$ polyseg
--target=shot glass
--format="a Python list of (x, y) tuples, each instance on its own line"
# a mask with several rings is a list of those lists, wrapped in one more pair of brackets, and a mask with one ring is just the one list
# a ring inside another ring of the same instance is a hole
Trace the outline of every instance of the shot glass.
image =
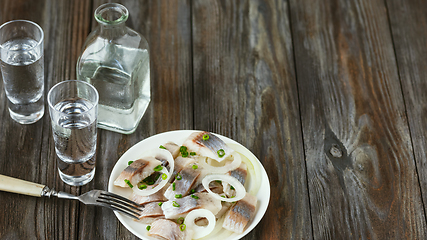
[(5, 23), (0, 26), (0, 57), (1, 69), (4, 87), (7, 97), (9, 112), (12, 119), (21, 124), (31, 124), (36, 122), (44, 116), (44, 65), (43, 44), (44, 34), (42, 28), (34, 22), (23, 20), (15, 20)]
[(99, 95), (96, 89), (89, 83), (77, 80), (69, 80), (58, 83), (49, 90), (47, 98), (48, 103), (56, 154), (57, 154), (57, 161), (59, 175), (63, 182), (69, 185), (78, 186), (85, 185), (93, 179), (95, 172), (95, 155), (97, 139), (97, 116)]

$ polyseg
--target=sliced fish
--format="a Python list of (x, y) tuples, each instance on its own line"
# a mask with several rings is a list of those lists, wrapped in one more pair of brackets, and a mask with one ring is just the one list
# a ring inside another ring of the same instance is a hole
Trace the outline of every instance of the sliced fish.
[[(211, 191), (218, 194), (223, 193), (223, 188), (222, 184), (217, 182), (218, 181), (213, 181), (209, 183), (209, 187)], [(193, 190), (196, 192), (205, 192), (207, 191), (202, 184), (200, 184)]]
[[(245, 163), (243, 161), (238, 168), (227, 173), (225, 174), (235, 178), (244, 186), (246, 181), (247, 173), (247, 167)], [(223, 186), (224, 192), (228, 197), (235, 196), (235, 190), (231, 188), (230, 184), (226, 182), (222, 182)]]
[(175, 143), (171, 142), (168, 142), (162, 145), (162, 146), (166, 148), (166, 150), (168, 150), (172, 155), (174, 159), (177, 158), (180, 152), (179, 149), (180, 151), (180, 146)]
[(190, 190), (196, 185), (194, 185), (198, 178), (200, 174), (200, 170), (194, 169), (189, 165), (190, 166), (185, 166), (178, 174), (175, 178), (174, 182), (171, 184), (165, 192), (165, 197), (169, 199), (174, 199), (176, 195), (187, 196), (190, 192)]
[[(199, 155), (208, 157), (214, 159), (219, 162), (220, 162), (227, 158), (234, 150), (229, 147), (219, 138), (213, 134), (208, 132), (194, 132), (184, 141), (183, 146), (187, 147), (189, 151), (195, 152)], [(203, 140), (204, 135), (210, 136), (207, 140)]]
[(257, 202), (257, 198), (249, 193), (246, 193), (246, 196), (235, 204), (235, 205), (231, 207), (229, 211), (226, 213), (224, 222), (223, 223), (223, 228), (238, 233), (242, 233), (246, 227), (248, 223), (252, 220), (255, 214)]
[(152, 236), (157, 238), (169, 240), (191, 240), (193, 235), (193, 231), (186, 229), (185, 231), (181, 231), (179, 225), (175, 222), (170, 220), (164, 219), (158, 219), (151, 224), (151, 228), (150, 229), (147, 233), (148, 236)]
[(160, 205), (159, 207), (159, 202), (152, 202), (144, 205), (144, 209), (141, 211), (141, 215), (139, 217), (139, 222), (145, 223), (147, 224), (151, 223), (157, 219), (164, 218), (163, 210), (162, 210)]
[[(155, 202), (163, 202), (168, 200), (164, 195), (165, 192), (168, 187), (169, 187), (170, 183), (167, 183), (162, 189), (155, 193), (148, 196), (141, 196), (137, 194), (133, 193), (131, 195), (129, 198), (130, 200), (135, 202), (141, 205), (144, 205), (148, 203)], [(156, 184), (157, 185), (148, 186), (147, 189), (151, 189), (158, 185)]]
[(152, 174), (154, 172), (154, 168), (162, 163), (153, 157), (145, 157), (144, 159), (140, 159), (136, 160), (124, 169), (119, 176), (114, 182), (115, 187), (116, 186), (125, 187), (131, 187), (124, 181), (126, 180), (130, 181), (130, 183), (134, 186), (135, 186), (141, 181)]
[(210, 211), (214, 214), (216, 214), (222, 209), (221, 200), (217, 199), (213, 197), (208, 193), (195, 193), (185, 197), (177, 199), (170, 200), (162, 204), (162, 209), (166, 218), (171, 219), (177, 219), (180, 217), (184, 217), (192, 210), (202, 208), (206, 209)]
[(220, 211), (214, 216), (218, 219), (224, 215), (226, 213), (227, 213), (230, 208), (233, 204), (232, 202), (227, 202), (223, 201), (222, 203), (222, 207)]
[(178, 156), (174, 161), (174, 170), (172, 175), (170, 179), (170, 182), (174, 181), (176, 174), (182, 170), (185, 166), (189, 166), (190, 165), (196, 161), (194, 158), (188, 157), (185, 158), (181, 156)]

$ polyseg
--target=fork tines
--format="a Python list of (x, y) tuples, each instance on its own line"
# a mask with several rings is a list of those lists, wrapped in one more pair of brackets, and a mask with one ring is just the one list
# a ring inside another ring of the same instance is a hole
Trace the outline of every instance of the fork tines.
[(140, 212), (142, 210), (140, 205), (126, 198), (113, 193), (107, 192), (101, 192), (96, 201), (100, 203), (106, 204), (109, 206), (105, 206), (112, 209), (123, 213), (137, 220), (139, 220)]

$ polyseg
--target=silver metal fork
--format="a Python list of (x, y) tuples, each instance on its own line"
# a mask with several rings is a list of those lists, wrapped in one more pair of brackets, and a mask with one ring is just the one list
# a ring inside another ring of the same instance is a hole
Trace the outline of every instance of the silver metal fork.
[(78, 200), (87, 205), (92, 205), (105, 207), (122, 213), (134, 219), (138, 220), (143, 207), (140, 205), (124, 197), (110, 192), (99, 190), (92, 190), (79, 196), (77, 196), (64, 192), (58, 192), (44, 185), (26, 181), (2, 175), (0, 175), (0, 190), (15, 193), (39, 197), (50, 197), (52, 196), (65, 199), (71, 199)]

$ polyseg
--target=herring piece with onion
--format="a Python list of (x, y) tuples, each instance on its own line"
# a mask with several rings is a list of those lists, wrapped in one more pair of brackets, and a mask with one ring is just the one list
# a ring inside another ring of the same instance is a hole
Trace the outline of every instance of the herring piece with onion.
[(201, 156), (205, 156), (220, 162), (227, 158), (234, 150), (229, 147), (219, 138), (212, 133), (203, 131), (204, 132), (194, 132), (184, 141), (183, 146), (187, 147), (189, 151), (194, 152)]
[(196, 186), (193, 184), (195, 184), (200, 174), (200, 171), (194, 169), (190, 166), (186, 166), (175, 176), (175, 180), (169, 187), (165, 192), (165, 197), (169, 199), (174, 199), (176, 195), (178, 195), (185, 196), (189, 194), (191, 189)]
[(181, 226), (175, 222), (170, 220), (164, 219), (160, 219), (155, 221), (151, 224), (149, 231), (147, 233), (148, 236), (152, 236), (160, 239), (175, 240), (191, 240), (193, 235), (193, 231), (189, 229), (183, 229), (185, 225)]
[[(163, 202), (168, 200), (164, 195), (164, 193), (169, 186), (171, 184), (167, 183), (166, 184), (162, 189), (159, 190), (159, 191), (148, 196), (141, 196), (133, 192), (129, 198), (130, 200), (142, 205), (153, 202)], [(147, 189), (153, 189), (157, 186), (155, 185), (151, 185), (153, 186), (147, 186)]]
[(248, 224), (253, 218), (255, 214), (257, 203), (257, 198), (247, 192), (246, 195), (242, 200), (238, 201), (235, 205), (231, 207), (229, 211), (226, 213), (224, 221), (222, 226), (226, 229), (238, 233), (243, 233), (243, 232)]
[(172, 176), (171, 174), (171, 178), (170, 182), (172, 182), (175, 178), (177, 173), (179, 173), (184, 167), (189, 165), (195, 162), (196, 160), (193, 158), (177, 156), (179, 157), (175, 158), (174, 163), (175, 167)]
[(191, 210), (203, 208), (208, 210), (215, 214), (217, 214), (221, 210), (222, 206), (221, 204), (221, 200), (214, 198), (211, 194), (207, 193), (195, 193), (185, 197), (167, 201), (162, 204), (162, 209), (165, 215), (165, 218), (170, 219), (177, 219), (180, 217), (185, 217)]
[(154, 172), (155, 167), (162, 163), (153, 157), (151, 155), (150, 157), (146, 157), (134, 161), (122, 171), (118, 178), (114, 182), (114, 186), (125, 187), (136, 186), (139, 182), (149, 176)]
[(168, 142), (162, 145), (162, 146), (171, 153), (174, 159), (176, 159), (178, 156), (180, 152), (180, 146), (175, 143), (172, 142)]
[(143, 209), (139, 217), (139, 222), (147, 224), (149, 224), (158, 219), (163, 218), (164, 218), (164, 215), (160, 205), (159, 206), (159, 202), (150, 202), (152, 203), (145, 204)]
[[(231, 176), (235, 178), (244, 186), (246, 181), (247, 171), (247, 167), (245, 163), (243, 161), (238, 168), (234, 170), (227, 172), (225, 175)], [(223, 186), (223, 190), (227, 197), (235, 196), (235, 189), (230, 184), (226, 182), (222, 182)]]

